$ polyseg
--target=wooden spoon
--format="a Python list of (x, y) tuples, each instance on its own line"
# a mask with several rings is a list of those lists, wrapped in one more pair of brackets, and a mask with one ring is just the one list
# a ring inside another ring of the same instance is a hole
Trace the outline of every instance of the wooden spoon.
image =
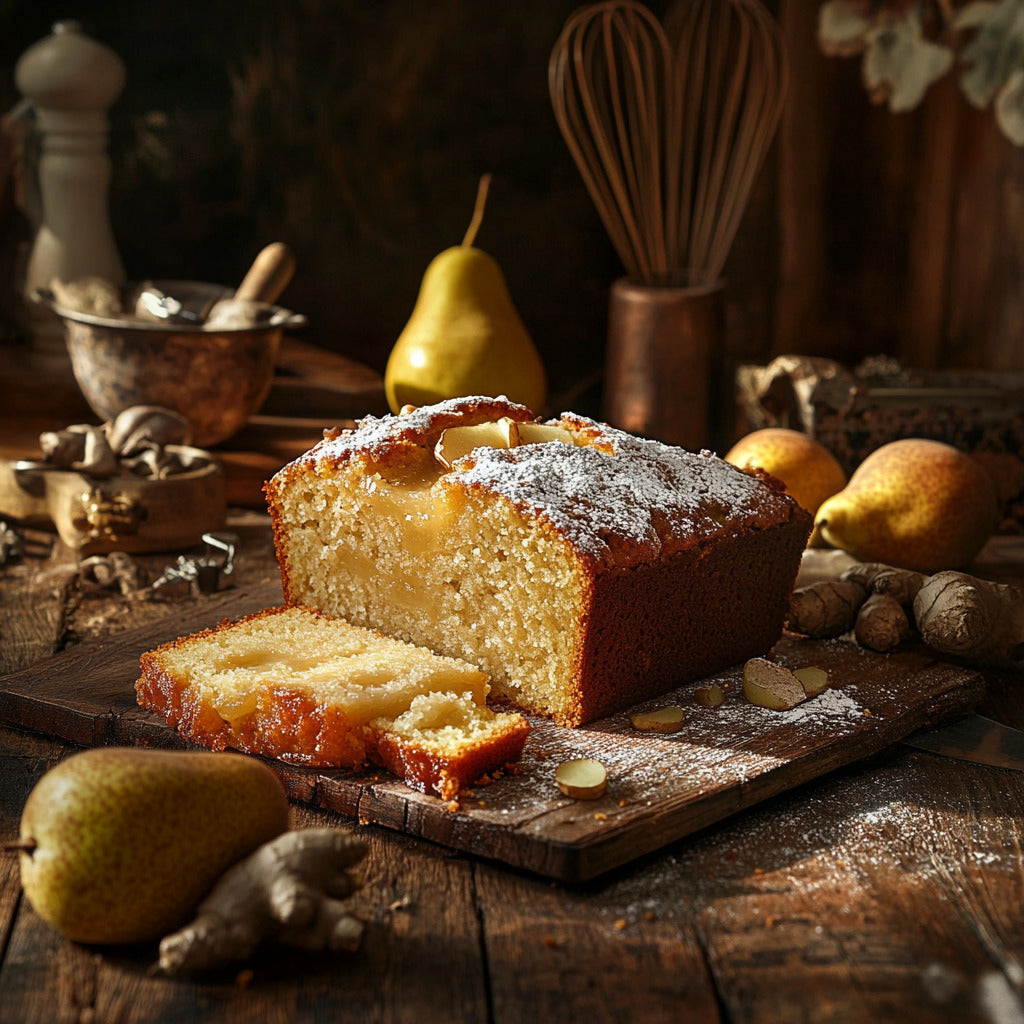
[(259, 253), (233, 296), (235, 300), (250, 301), (271, 304), (281, 295), (294, 274), (295, 266), (295, 258), (290, 248), (283, 242), (275, 242), (268, 245)]

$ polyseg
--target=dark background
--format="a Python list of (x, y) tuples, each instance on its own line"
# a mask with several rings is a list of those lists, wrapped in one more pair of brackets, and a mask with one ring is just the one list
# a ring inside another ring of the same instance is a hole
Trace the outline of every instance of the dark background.
[[(281, 238), (295, 249), (299, 268), (281, 303), (310, 317), (305, 339), (381, 369), (413, 305), (422, 272), (435, 253), (462, 240), (482, 172), (494, 174), (486, 217), (477, 242), (502, 264), (514, 299), (548, 367), (553, 392), (592, 412), (602, 363), (609, 285), (622, 271), (553, 119), (546, 70), (552, 47), (576, 0), (349, 2), (345, 0), (181, 0), (170, 5), (127, 1), (81, 4), (0, 1), (0, 101), (7, 110), (19, 99), (12, 76), (17, 58), (62, 18), (77, 18), (89, 34), (118, 52), (127, 66), (127, 86), (111, 113), (111, 219), (130, 279), (173, 276), (236, 284), (262, 245)], [(816, 4), (803, 0), (771, 0), (789, 44), (793, 75), (784, 118), (727, 265), (728, 359), (763, 362), (781, 351), (829, 355), (851, 364), (868, 355), (889, 354), (921, 367), (1024, 368), (1024, 156), (995, 131), (990, 112), (971, 110), (951, 83), (934, 88), (920, 111), (898, 116), (868, 103), (855, 61), (825, 58), (815, 43)], [(17, 276), (32, 229), (16, 206), (8, 179), (2, 204), (3, 320), (8, 334), (17, 334)]]

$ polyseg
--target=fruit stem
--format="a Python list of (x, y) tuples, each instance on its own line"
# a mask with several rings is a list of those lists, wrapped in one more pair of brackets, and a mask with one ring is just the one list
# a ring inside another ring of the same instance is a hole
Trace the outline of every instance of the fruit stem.
[(23, 852), (32, 853), (37, 848), (37, 844), (36, 840), (29, 838), (20, 838), (20, 839), (8, 841), (0, 844), (0, 852), (7, 853), (12, 853)]
[(483, 218), (486, 201), (492, 174), (484, 174), (480, 179), (477, 196), (471, 221), (461, 244), (464, 247), (472, 246)]

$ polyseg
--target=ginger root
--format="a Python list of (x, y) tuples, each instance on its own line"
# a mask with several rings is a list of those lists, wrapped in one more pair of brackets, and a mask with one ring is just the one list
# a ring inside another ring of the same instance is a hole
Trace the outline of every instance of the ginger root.
[(908, 637), (911, 631), (907, 614), (901, 602), (886, 593), (871, 593), (858, 610), (854, 627), (854, 635), (861, 645), (879, 652), (885, 652), (891, 650)]
[(975, 660), (990, 659), (1019, 659), (1024, 653), (1024, 590), (1010, 585), (981, 580), (960, 572), (944, 571), (931, 576), (919, 590), (914, 602), (914, 615), (923, 640), (929, 646), (942, 653)]
[(208, 970), (249, 959), (263, 941), (270, 938), (307, 949), (356, 950), (361, 940), (364, 924), (350, 912), (342, 901), (360, 886), (348, 869), (364, 858), (367, 849), (364, 841), (342, 830), (325, 828), (285, 832), (228, 870), (199, 906), (193, 921), (160, 942), (158, 968), (168, 975)]
[(823, 638), (840, 636), (852, 627), (859, 609), (869, 592), (864, 585), (856, 581), (839, 579), (822, 581), (795, 590), (791, 598), (789, 613), (789, 628), (798, 633)]
[(858, 563), (845, 570), (839, 579), (858, 582), (873, 594), (884, 594), (909, 607), (926, 578), (924, 574), (911, 570), (893, 567), (880, 563)]
[(878, 563), (858, 563), (845, 570), (837, 580), (822, 580), (793, 592), (787, 626), (792, 631), (820, 638), (832, 638), (852, 631), (854, 638), (864, 646), (880, 652), (890, 651), (917, 631), (923, 643), (939, 653), (977, 661), (995, 659), (1018, 659), (1024, 657), (1024, 588), (981, 580), (961, 572), (945, 571), (931, 576)]

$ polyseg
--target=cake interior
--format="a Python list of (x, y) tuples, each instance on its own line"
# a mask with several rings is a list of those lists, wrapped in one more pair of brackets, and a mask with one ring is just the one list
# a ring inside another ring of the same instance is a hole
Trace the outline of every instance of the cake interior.
[(572, 549), (557, 532), (523, 516), (510, 501), (496, 495), (480, 495), (472, 489), (444, 485), (444, 470), (429, 448), (411, 446), (385, 464), (361, 466), (356, 459), (332, 473), (302, 475), (290, 483), (285, 497), (289, 527), (283, 554), (288, 565), (304, 567), (302, 573), (288, 576), (289, 599), (476, 664), (491, 677), (494, 694), (509, 697), (519, 707), (562, 717), (572, 699), (563, 682), (574, 677), (579, 654), (573, 624), (581, 621), (587, 605), (586, 581)]
[(251, 621), (240, 628), (212, 633), (202, 646), (184, 646), (166, 658), (174, 661), (174, 672), (201, 683), (212, 696), (219, 714), (230, 723), (236, 723), (256, 713), (263, 690), (253, 682), (262, 681), (266, 687), (317, 698), (323, 704), (343, 709), (351, 726), (360, 726), (374, 718), (394, 719), (406, 711), (416, 697), (442, 690), (468, 693), (477, 704), (484, 703), (488, 688), (486, 676), (471, 666), (436, 657), (428, 652), (364, 630), (349, 629), (345, 622), (319, 622), (316, 632), (308, 630), (306, 616), (297, 610)]

